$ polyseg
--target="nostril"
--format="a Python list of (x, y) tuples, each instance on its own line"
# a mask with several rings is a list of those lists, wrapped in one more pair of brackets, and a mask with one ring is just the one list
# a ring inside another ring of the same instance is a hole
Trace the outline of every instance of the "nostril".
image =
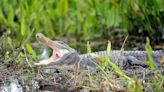
[(36, 35), (36, 38), (39, 38), (39, 35)]
[(40, 33), (37, 33), (36, 36), (36, 38), (40, 38), (45, 36), (44, 35)]

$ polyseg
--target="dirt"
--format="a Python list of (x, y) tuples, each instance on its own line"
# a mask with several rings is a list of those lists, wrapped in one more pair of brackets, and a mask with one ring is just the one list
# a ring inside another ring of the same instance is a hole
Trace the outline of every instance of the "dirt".
[[(33, 69), (26, 65), (22, 65), (12, 64), (11, 65), (7, 64), (0, 64), (0, 87), (2, 87), (7, 84), (9, 85), (13, 79), (14, 80), (17, 79), (19, 84), (22, 87), (23, 91), (27, 92), (31, 91), (36, 92), (43, 92), (48, 90), (50, 92), (66, 92), (68, 91), (79, 92), (93, 91), (101, 91), (103, 92), (105, 90), (111, 91), (113, 90), (117, 91), (126, 92), (126, 87), (123, 87), (125, 82), (126, 81), (122, 81), (113, 71), (113, 73), (111, 72), (109, 76), (112, 80), (116, 81), (116, 82), (113, 88), (113, 85), (112, 87), (109, 81), (107, 81), (106, 77), (101, 73), (103, 72), (92, 72), (88, 70), (84, 70), (74, 71), (67, 70), (63, 70), (53, 69), (53, 72), (55, 73), (50, 72), (46, 72), (46, 69), (37, 67), (33, 67)], [(134, 68), (134, 70), (137, 69), (138, 71), (138, 73), (141, 79), (145, 78), (144, 75), (145, 77), (146, 71), (149, 69), (139, 68)], [(131, 73), (130, 76), (133, 77), (137, 74), (137, 72), (132, 70), (126, 71)], [(93, 77), (90, 79), (88, 78)]]

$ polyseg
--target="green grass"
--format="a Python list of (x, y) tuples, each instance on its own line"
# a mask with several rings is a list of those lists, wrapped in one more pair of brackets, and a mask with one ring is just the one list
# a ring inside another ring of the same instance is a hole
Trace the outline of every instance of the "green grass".
[(150, 45), (150, 41), (148, 37), (146, 39), (146, 44), (145, 48), (147, 52), (149, 61), (150, 61), (150, 65), (149, 63), (151, 71), (153, 71), (155, 68), (155, 64), (153, 60), (152, 53), (153, 50), (152, 49)]
[[(156, 32), (163, 35), (162, 33), (162, 29), (164, 25), (163, 20), (164, 19), (163, 12), (164, 0), (151, 0), (147, 1), (137, 0), (123, 0), (119, 1), (105, 0), (88, 0), (84, 1), (74, 0), (68, 1), (70, 0), (61, 0), (55, 1), (51, 0), (47, 1), (43, 0), (18, 0), (14, 1), (6, 0), (1, 0), (0, 13), (0, 28), (6, 30), (9, 35), (16, 41), (16, 46), (24, 45), (29, 42), (34, 41), (34, 36), (36, 32), (41, 32), (55, 39), (58, 39), (63, 36), (71, 36), (75, 37), (79, 41), (86, 41), (90, 39), (101, 38), (105, 35), (112, 36), (107, 33), (111, 29), (115, 29), (119, 28), (127, 32), (135, 31), (135, 29), (143, 29), (140, 31), (144, 32), (145, 30), (151, 35), (155, 34)], [(30, 36), (31, 39), (28, 40), (26, 39)], [(160, 34), (159, 37), (163, 37)]]

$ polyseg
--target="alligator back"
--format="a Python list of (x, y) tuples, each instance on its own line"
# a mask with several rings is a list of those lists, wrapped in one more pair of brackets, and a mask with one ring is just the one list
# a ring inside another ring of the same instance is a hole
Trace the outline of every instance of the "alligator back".
[[(149, 64), (147, 63), (150, 63), (145, 61), (149, 61), (147, 52), (145, 51), (124, 51), (116, 50), (112, 50), (110, 54), (110, 60), (120, 66), (122, 66), (126, 64), (127, 64), (127, 62), (132, 64), (144, 66), (148, 66)], [(164, 60), (164, 50), (156, 50), (158, 51), (153, 51), (152, 54), (152, 56), (156, 66), (159, 67), (161, 66), (162, 61), (164, 61), (163, 58)], [(80, 58), (82, 58), (82, 61), (85, 66), (86, 64), (90, 66), (94, 65), (90, 62), (92, 61), (96, 61), (94, 62), (98, 63), (98, 60), (96, 58), (92, 58), (86, 54), (82, 54), (81, 56), (80, 54)], [(105, 57), (106, 55), (106, 51), (100, 51), (98, 52), (93, 52), (93, 53), (102, 57)]]

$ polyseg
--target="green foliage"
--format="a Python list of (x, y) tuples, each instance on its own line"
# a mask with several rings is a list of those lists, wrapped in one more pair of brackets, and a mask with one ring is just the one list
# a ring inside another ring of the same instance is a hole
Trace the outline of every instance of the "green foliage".
[(90, 39), (103, 37), (103, 33), (108, 33), (111, 28), (120, 28), (129, 31), (138, 31), (140, 28), (142, 32), (145, 31), (149, 32), (150, 35), (157, 32), (161, 33), (164, 25), (163, 21), (164, 21), (163, 11), (164, 1), (162, 0), (151, 0), (147, 1), (139, 0), (114, 0), (116, 1), (110, 0), (47, 0), (49, 1), (41, 0), (16, 0), (12, 1), (8, 0), (1, 0), (0, 13), (0, 27), (8, 31), (11, 36), (16, 38), (18, 45), (24, 43), (28, 35), (30, 35), (32, 30), (35, 30), (31, 37), (37, 32), (42, 32), (49, 36), (56, 38), (63, 36), (73, 36), (80, 40), (86, 40)]

